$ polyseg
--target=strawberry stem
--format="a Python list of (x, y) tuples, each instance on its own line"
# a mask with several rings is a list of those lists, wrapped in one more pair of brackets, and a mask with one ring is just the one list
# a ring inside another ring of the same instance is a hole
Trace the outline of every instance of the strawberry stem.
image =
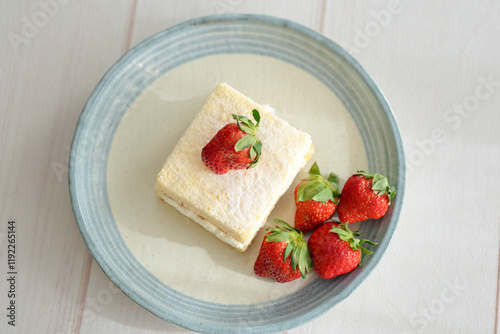
[(373, 252), (367, 249), (362, 246), (363, 243), (367, 243), (371, 245), (379, 245), (374, 242), (367, 239), (360, 239), (354, 238), (360, 235), (360, 231), (352, 231), (348, 228), (346, 224), (342, 223), (339, 223), (338, 226), (335, 226), (329, 231), (337, 234), (341, 240), (349, 242), (351, 248), (355, 250), (359, 250), (363, 253), (368, 254), (372, 254)]
[(285, 241), (289, 243), (285, 249), (283, 259), (284, 263), (288, 257), (291, 257), (291, 265), (293, 270), (297, 271), (297, 266), (301, 274), (302, 278), (306, 278), (306, 275), (312, 270), (312, 260), (310, 254), (309, 249), (301, 231), (291, 226), (284, 221), (278, 219), (274, 219), (274, 222), (278, 225), (274, 228), (267, 228), (271, 233), (266, 235), (266, 241), (271, 242), (281, 242)]
[(257, 138), (256, 133), (258, 129), (260, 121), (260, 115), (257, 109), (253, 109), (252, 112), (254, 118), (256, 122), (255, 124), (250, 119), (245, 116), (240, 115), (232, 114), (232, 116), (237, 122), (239, 129), (248, 134), (239, 139), (234, 148), (236, 152), (239, 152), (249, 147), (250, 147), (249, 153), (249, 157), (252, 161), (248, 164), (247, 168), (251, 168), (255, 167), (259, 160), (261, 155), (262, 149), (262, 142)]
[(336, 205), (339, 201), (340, 192), (338, 186), (338, 176), (332, 172), (326, 180), (321, 174), (316, 161), (309, 170), (309, 177), (302, 181), (306, 181), (300, 185), (297, 191), (297, 201), (303, 201), (314, 200), (320, 202), (323, 204), (330, 200)]
[(392, 198), (396, 195), (396, 189), (394, 186), (390, 186), (387, 178), (381, 174), (373, 173), (367, 173), (363, 171), (359, 170), (356, 175), (362, 175), (367, 178), (372, 179), (372, 189), (377, 195), (381, 196), (387, 193), (389, 202), (388, 203), (390, 206)]

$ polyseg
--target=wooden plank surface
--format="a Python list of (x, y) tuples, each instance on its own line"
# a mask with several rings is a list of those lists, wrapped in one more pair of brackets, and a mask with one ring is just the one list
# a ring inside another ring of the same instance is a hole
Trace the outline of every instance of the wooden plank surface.
[[(409, 175), (404, 209), (394, 239), (376, 270), (352, 295), (322, 317), (288, 333), (323, 333), (355, 331), (384, 333), (453, 332), (498, 333), (500, 222), (495, 169), (500, 163), (500, 138), (498, 134), (500, 95), (500, 49), (498, 45), (500, 6), (499, 2), (435, 1), (426, 0), (415, 2), (393, 0), (362, 2), (322, 0), (308, 1), (221, 0), (197, 1), (84, 1), (43, 0), (39, 1), (3, 1), (0, 13), (0, 183), (0, 268), (5, 268), (7, 253), (7, 221), (16, 220), (17, 319), (15, 327), (9, 326), (3, 314), (0, 323), (0, 333), (185, 333), (189, 332), (164, 322), (135, 304), (112, 284), (91, 257), (79, 233), (70, 204), (67, 177), (68, 153), (77, 119), (89, 95), (106, 70), (127, 50), (152, 34), (194, 17), (226, 13), (257, 13), (290, 19), (322, 33), (349, 51), (365, 67), (388, 98), (403, 134)], [(7, 301), (8, 281), (0, 278), (0, 308)], [(443, 130), (445, 139), (433, 136), (437, 130)]]
[[(1, 4), (10, 12), (2, 14), (1, 58), (3, 62), (0, 94), (2, 103), (1, 177), (1, 222), (16, 219), (18, 240), (18, 317), (16, 329), (20, 332), (73, 333), (80, 329), (92, 260), (78, 230), (72, 211), (68, 193), (67, 170), (69, 149), (77, 119), (88, 97), (102, 75), (128, 48), (124, 44), (129, 23), (131, 2), (113, 1), (106, 7), (95, 1), (82, 3), (71, 2), (44, 7), (37, 2), (14, 2)], [(23, 42), (13, 43), (9, 36), (19, 35)], [(5, 259), (6, 247), (0, 247), (0, 258)], [(2, 332), (9, 329), (3, 320), (0, 325)], [(2, 279), (1, 291), (7, 291), (6, 281)], [(7, 226), (2, 223), (2, 233)]]

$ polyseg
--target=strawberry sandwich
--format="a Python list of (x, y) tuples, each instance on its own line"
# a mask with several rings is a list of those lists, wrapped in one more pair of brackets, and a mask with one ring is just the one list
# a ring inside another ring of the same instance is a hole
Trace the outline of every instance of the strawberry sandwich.
[(217, 86), (175, 147), (158, 174), (155, 189), (160, 199), (174, 207), (180, 212), (203, 227), (218, 238), (239, 251), (245, 251), (267, 219), (279, 199), (290, 186), (297, 174), (312, 157), (313, 147), (311, 138), (308, 134), (297, 129), (275, 115), (273, 109), (268, 106), (261, 106), (223, 82)]

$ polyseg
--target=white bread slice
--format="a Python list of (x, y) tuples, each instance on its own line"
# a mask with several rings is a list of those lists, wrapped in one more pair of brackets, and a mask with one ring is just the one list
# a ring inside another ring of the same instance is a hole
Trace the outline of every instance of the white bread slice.
[[(245, 251), (259, 230), (264, 224), (278, 200), (290, 186), (298, 172), (306, 165), (313, 153), (312, 139), (308, 134), (298, 130), (276, 116), (271, 108), (259, 105), (250, 99), (223, 82), (217, 86), (175, 147), (157, 177), (155, 189), (160, 198), (225, 242), (239, 251)], [(260, 112), (261, 118), (257, 136), (263, 143), (262, 154), (259, 163), (253, 169), (234, 170), (219, 176), (205, 166), (201, 158), (202, 149), (221, 128), (228, 123), (235, 122), (231, 114), (244, 115), (252, 119), (252, 109), (256, 109)]]

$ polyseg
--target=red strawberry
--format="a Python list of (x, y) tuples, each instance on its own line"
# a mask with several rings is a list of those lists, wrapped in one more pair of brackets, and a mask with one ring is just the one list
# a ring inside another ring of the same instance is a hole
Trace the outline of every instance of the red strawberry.
[(348, 229), (347, 225), (330, 222), (326, 222), (313, 233), (309, 239), (308, 243), (313, 263), (313, 268), (319, 276), (325, 279), (330, 279), (343, 274), (349, 273), (357, 267), (361, 260), (361, 252), (371, 254), (372, 252), (360, 246), (364, 241), (372, 245), (377, 245), (369, 240), (361, 240), (354, 238), (359, 235), (359, 231), (353, 232)]
[(314, 230), (327, 220), (332, 217), (337, 207), (339, 201), (338, 178), (333, 172), (327, 179), (321, 176), (318, 166), (314, 163), (309, 172), (309, 177), (301, 182), (295, 189), (295, 200), (297, 207), (295, 218), (295, 227), (305, 233)]
[(262, 148), (262, 143), (256, 136), (260, 120), (260, 114), (255, 108), (252, 113), (256, 123), (255, 125), (248, 117), (232, 114), (232, 116), (237, 122), (237, 124), (233, 123), (228, 124), (218, 131), (214, 137), (210, 141), (202, 150), (201, 156), (204, 164), (217, 174), (224, 174), (231, 170), (243, 169), (255, 167), (260, 157)]
[(268, 229), (269, 233), (265, 237), (263, 241), (257, 258), (254, 267), (254, 271), (258, 276), (265, 277), (272, 277), (278, 282), (283, 283), (292, 281), (300, 277), (305, 278), (307, 273), (309, 273), (312, 267), (311, 259), (307, 245), (300, 230), (292, 227), (285, 222), (275, 218), (274, 221), (278, 226)]
[(396, 192), (395, 188), (390, 186), (386, 177), (379, 174), (369, 174), (359, 170), (355, 175), (351, 176), (346, 182), (343, 188), (338, 209), (339, 220), (344, 223), (353, 223), (369, 219), (377, 219), (383, 216), (386, 212)]

